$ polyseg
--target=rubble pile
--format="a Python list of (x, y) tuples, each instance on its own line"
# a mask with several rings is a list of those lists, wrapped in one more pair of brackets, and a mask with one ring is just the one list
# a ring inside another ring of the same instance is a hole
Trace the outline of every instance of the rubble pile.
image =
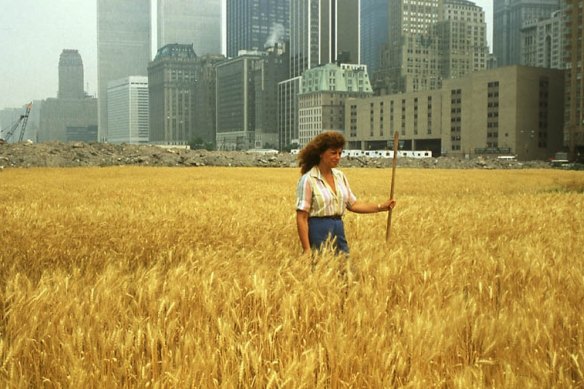
[[(57, 167), (122, 166), (174, 166), (191, 167), (214, 166), (255, 167), (297, 167), (297, 156), (289, 153), (265, 154), (252, 152), (192, 150), (183, 148), (165, 148), (153, 145), (141, 145), (71, 142), (26, 143), (0, 144), (0, 169), (10, 168)], [(499, 160), (495, 157), (491, 158), (470, 158), (438, 157), (436, 158), (398, 158), (398, 166), (415, 168), (466, 169), (477, 168), (486, 169), (549, 168), (550, 164), (544, 161), (536, 161), (522, 162), (514, 160)], [(392, 160), (387, 158), (346, 157), (341, 160), (341, 167), (370, 167), (387, 168), (392, 166)]]

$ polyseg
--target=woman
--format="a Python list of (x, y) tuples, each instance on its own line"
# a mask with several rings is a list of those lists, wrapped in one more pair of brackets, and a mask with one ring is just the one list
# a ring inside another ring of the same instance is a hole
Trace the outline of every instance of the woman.
[(349, 250), (345, 235), (342, 217), (346, 209), (358, 213), (372, 213), (387, 211), (395, 206), (395, 200), (391, 199), (379, 204), (358, 201), (356, 197), (352, 192), (347, 179), (343, 173), (337, 169), (345, 143), (345, 138), (341, 133), (333, 131), (327, 131), (320, 134), (310, 141), (299, 153), (299, 163), (302, 175), (297, 185), (297, 202), (296, 206), (298, 234), (304, 254), (310, 253), (311, 249), (320, 249), (330, 236), (336, 253), (342, 252), (348, 254)]

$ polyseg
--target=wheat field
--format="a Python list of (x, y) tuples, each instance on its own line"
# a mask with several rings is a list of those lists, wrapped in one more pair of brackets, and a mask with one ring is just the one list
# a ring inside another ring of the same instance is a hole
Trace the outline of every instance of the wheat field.
[[(58, 169), (10, 169), (0, 172), (0, 384), (8, 388), (209, 388), (584, 388), (584, 263), (584, 175), (580, 172), (552, 170), (518, 170), (510, 171), (397, 169), (391, 239), (385, 243), (386, 214), (346, 215), (345, 224), (352, 255), (348, 261), (323, 251), (312, 260), (302, 256), (296, 232), (294, 205), (298, 169), (113, 167)], [(359, 199), (379, 202), (389, 194), (390, 169), (348, 169), (343, 169)]]

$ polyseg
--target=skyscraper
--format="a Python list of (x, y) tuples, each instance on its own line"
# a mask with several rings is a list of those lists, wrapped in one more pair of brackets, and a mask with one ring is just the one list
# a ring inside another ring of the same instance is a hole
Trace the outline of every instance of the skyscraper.
[(168, 44), (193, 44), (194, 50), (198, 57), (208, 54), (217, 54), (221, 53), (221, 2), (217, 0), (158, 0), (157, 15), (157, 35), (158, 43), (157, 48), (159, 49)]
[(48, 98), (37, 105), (40, 109), (38, 116), (39, 129), (35, 139), (40, 142), (51, 141), (60, 141), (65, 142), (74, 141), (97, 142), (97, 131), (98, 117), (97, 112), (98, 104), (97, 99), (86, 95), (83, 88), (84, 72), (82, 58), (77, 50), (63, 50), (60, 56), (58, 69), (59, 77), (59, 86), (57, 98)]
[(278, 148), (281, 150), (288, 150), (299, 147), (298, 102), (298, 95), (301, 90), (302, 75), (280, 82), (278, 85), (278, 123), (277, 121), (279, 142)]
[(383, 83), (387, 92), (391, 93), (409, 91), (435, 89), (440, 86), (439, 63), (436, 58), (438, 53), (438, 42), (432, 29), (441, 19), (443, 0), (395, 0), (390, 2), (389, 19), (389, 41), (384, 63), (385, 79)]
[(216, 68), (216, 77), (217, 99), (216, 112), (217, 116), (216, 125), (216, 134), (217, 150), (246, 150), (254, 147), (255, 139), (255, 126), (256, 122), (254, 69), (256, 64), (262, 61), (265, 53), (256, 51), (241, 55), (218, 64)]
[(264, 50), (265, 47), (270, 47), (287, 40), (289, 33), (289, 4), (290, 0), (226, 0), (226, 20), (227, 56), (231, 58), (238, 56), (239, 50)]
[(445, 0), (442, 19), (435, 28), (438, 42), (438, 54), (441, 58), (440, 73), (442, 79), (459, 78), (472, 72), (486, 69), (489, 52), (486, 33), (487, 28), (484, 10), (471, 1), (465, 0)]
[(569, 149), (572, 158), (576, 158), (579, 154), (580, 159), (584, 159), (584, 70), (582, 66), (582, 61), (584, 57), (584, 30), (582, 27), (584, 24), (584, 0), (566, 0), (567, 7), (566, 10), (567, 21), (566, 36), (567, 43), (566, 47), (567, 59), (566, 82), (566, 99), (564, 142)]
[(84, 97), (84, 77), (83, 62), (78, 50), (70, 50), (64, 49), (60, 55), (59, 64), (59, 80), (58, 99), (80, 99)]
[(216, 140), (217, 148), (223, 150), (246, 150), (250, 148), (276, 148), (278, 143), (277, 119), (277, 98), (278, 84), (288, 76), (288, 58), (282, 47), (276, 46), (267, 51), (242, 51), (239, 56), (219, 63), (216, 68), (216, 110), (217, 114), (216, 127)]
[(374, 87), (379, 94), (432, 90), (440, 88), (444, 79), (461, 77), (471, 72), (485, 69), (487, 65), (488, 51), (485, 16), (484, 10), (469, 0), (396, 0), (390, 2), (389, 39), (388, 47), (384, 54), (381, 69), (375, 77)]
[(543, 18), (536, 20), (532, 20), (524, 23), (521, 33), (521, 65), (560, 69), (565, 69), (565, 38), (566, 34), (565, 29), (565, 24), (566, 16), (562, 9), (551, 14), (550, 18)]
[(150, 125), (150, 141), (165, 144), (187, 144), (193, 138), (196, 119), (195, 90), (198, 72), (197, 58), (192, 44), (168, 44), (158, 50), (156, 57), (149, 65)]
[(226, 59), (223, 55), (207, 55), (202, 57), (198, 57), (198, 65), (199, 71), (197, 76), (195, 92), (195, 104), (197, 108), (197, 114), (195, 130), (192, 141), (197, 142), (203, 142), (197, 147), (213, 147), (216, 140), (216, 97), (217, 93), (216, 86), (216, 66)]
[(278, 124), (278, 106), (277, 102), (278, 94), (278, 84), (289, 76), (289, 58), (282, 47), (275, 47), (268, 50), (268, 55), (264, 57), (262, 61), (254, 62), (253, 66), (255, 112), (255, 142), (254, 147), (259, 148), (277, 148), (279, 143)]
[(388, 12), (389, 0), (361, 0), (360, 21), (360, 34), (361, 56), (361, 63), (367, 65), (369, 74), (373, 74), (380, 65), (382, 53), (388, 41)]
[(498, 66), (503, 66), (517, 64), (521, 64), (521, 31), (524, 24), (540, 18), (549, 18), (553, 12), (560, 8), (560, 0), (494, 0), (493, 28), (493, 52), (497, 58)]
[(290, 0), (290, 35), (291, 78), (299, 76), (306, 70), (318, 65), (338, 62), (360, 64), (360, 39), (359, 20), (360, 0)]
[(107, 90), (109, 82), (130, 76), (147, 76), (147, 64), (151, 58), (151, 5), (150, 0), (97, 0), (97, 39), (98, 103), (99, 120), (98, 141), (107, 141), (108, 137), (107, 110)]

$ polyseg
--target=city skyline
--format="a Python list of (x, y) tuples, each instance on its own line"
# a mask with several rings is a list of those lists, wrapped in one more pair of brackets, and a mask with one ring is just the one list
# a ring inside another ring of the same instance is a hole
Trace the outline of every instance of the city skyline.
[[(95, 0), (56, 0), (50, 3), (41, 3), (31, 0), (22, 0), (18, 2), (11, 2), (5, 6), (0, 14), (0, 45), (3, 49), (3, 57), (4, 61), (0, 62), (0, 109), (21, 107), (29, 102), (58, 96), (58, 70), (59, 56), (64, 49), (79, 50), (84, 66), (85, 83), (84, 88), (89, 95), (96, 96), (98, 87), (97, 82), (97, 53), (96, 4)], [(492, 51), (492, 0), (474, 0), (473, 2), (485, 9), (487, 19), (489, 47)], [(154, 28), (152, 56), (156, 53), (156, 32)]]

